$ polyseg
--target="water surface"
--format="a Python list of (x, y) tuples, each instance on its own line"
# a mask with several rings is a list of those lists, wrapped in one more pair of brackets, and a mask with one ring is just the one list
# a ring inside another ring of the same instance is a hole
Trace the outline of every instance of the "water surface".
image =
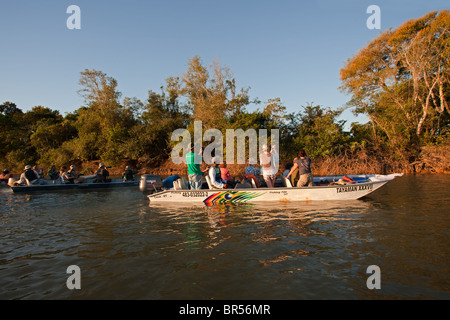
[[(450, 175), (401, 176), (364, 199), (355, 201), (257, 205), (246, 204), (211, 207), (178, 205), (162, 206), (151, 205), (139, 190), (43, 193), (29, 195), (13, 194), (7, 189), (0, 189), (0, 299), (450, 299), (449, 265), (450, 195), (449, 191)], [(81, 269), (81, 290), (68, 290), (66, 268), (75, 264)], [(368, 277), (367, 268), (372, 265), (380, 266), (381, 273), (381, 289), (368, 289), (366, 283)]]

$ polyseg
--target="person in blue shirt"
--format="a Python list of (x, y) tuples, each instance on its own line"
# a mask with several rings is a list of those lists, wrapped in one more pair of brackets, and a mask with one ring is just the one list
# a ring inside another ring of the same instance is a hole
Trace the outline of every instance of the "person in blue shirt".
[(180, 176), (176, 174), (167, 178), (162, 181), (163, 185), (163, 187), (168, 188), (168, 189), (173, 188), (173, 184), (176, 180), (180, 179)]

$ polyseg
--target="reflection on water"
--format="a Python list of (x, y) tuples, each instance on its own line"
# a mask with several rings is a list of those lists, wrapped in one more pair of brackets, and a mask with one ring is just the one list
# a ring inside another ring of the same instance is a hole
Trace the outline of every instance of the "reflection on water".
[[(281, 203), (224, 205), (209, 207), (202, 205), (153, 205), (137, 190), (97, 192), (17, 195), (0, 188), (0, 278), (2, 282), (1, 299), (355, 299), (450, 298), (449, 269), (449, 225), (448, 209), (450, 198), (447, 187), (450, 180), (448, 176), (407, 176), (396, 179), (364, 200), (340, 202)], [(66, 268), (73, 263), (81, 268), (82, 290), (72, 291), (66, 288)], [(377, 264), (381, 270), (381, 290), (368, 290), (366, 268)]]

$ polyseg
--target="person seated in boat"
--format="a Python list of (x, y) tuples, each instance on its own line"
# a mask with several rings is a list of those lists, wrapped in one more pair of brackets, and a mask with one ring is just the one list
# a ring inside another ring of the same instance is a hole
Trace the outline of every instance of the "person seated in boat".
[(67, 170), (65, 166), (61, 166), (59, 170), (59, 177), (60, 183), (64, 183), (63, 184), (65, 183), (66, 170)]
[(99, 164), (99, 169), (97, 170), (96, 175), (94, 182), (100, 183), (111, 182), (111, 179), (107, 178), (109, 177), (109, 171), (108, 171), (106, 166), (102, 163)]
[(252, 179), (254, 183), (257, 189), (258, 188), (260, 187), (259, 180), (252, 174), (245, 173), (240, 175), (241, 179), (240, 184), (250, 184), (251, 187), (252, 185)]
[(217, 163), (217, 158), (213, 156), (212, 160), (212, 164), (208, 171), (208, 174), (213, 188), (222, 189), (226, 187), (226, 185), (222, 179), (221, 176), (221, 172), (219, 167)]
[(25, 166), (24, 171), (21, 175), (18, 181), (14, 181), (13, 186), (19, 185), (36, 185), (43, 184), (43, 182), (32, 168), (30, 165), (26, 165), (28, 166)]
[(227, 170), (227, 165), (225, 161), (223, 163), (219, 165), (220, 170), (221, 174), (221, 178), (225, 183), (227, 188), (235, 188), (233, 187), (237, 184), (236, 183), (232, 177), (228, 169)]
[(63, 184), (73, 184), (74, 182), (74, 180), (67, 170), (68, 169), (64, 166), (61, 166), (59, 172), (60, 182)]
[[(290, 179), (292, 185), (295, 186), (298, 182), (299, 176), (299, 172), (298, 167), (294, 169), (294, 170), (291, 174), (289, 179)], [(295, 157), (292, 163), (294, 164), (298, 159), (298, 157)], [(292, 168), (293, 167), (289, 168), (292, 169)]]
[(34, 167), (32, 168), (37, 175), (39, 179), (44, 179), (43, 169), (38, 167), (38, 165), (34, 165), (36, 166), (32, 166)]
[(10, 178), (13, 178), (13, 174), (7, 169), (3, 169), (5, 170), (0, 174), (0, 182), (3, 182), (8, 183)]
[(68, 172), (66, 172), (65, 179), (66, 180), (65, 183), (72, 184), (73, 184), (78, 181), (77, 180), (79, 176), (76, 172), (76, 168), (75, 165), (71, 165)]
[(259, 187), (259, 186), (263, 184), (263, 180), (261, 178), (261, 173), (260, 169), (257, 165), (257, 161), (253, 158), (249, 158), (247, 167), (245, 168), (244, 175), (251, 175), (247, 177), (251, 178), (251, 176), (252, 176), (256, 179), (255, 184), (256, 182), (258, 189)]
[[(285, 171), (283, 172), (283, 176), (285, 179), (288, 175), (290, 171), (293, 166), (293, 163), (291, 162), (289, 162), (285, 164)], [(292, 184), (292, 181), (291, 182)]]
[(313, 178), (311, 170), (311, 159), (309, 158), (304, 150), (300, 150), (298, 154), (298, 157), (286, 178), (289, 178), (296, 169), (298, 169), (299, 173), (299, 179), (297, 183), (297, 187), (309, 186), (313, 186)]
[(123, 172), (122, 178), (124, 182), (127, 181), (134, 181), (135, 177), (134, 175), (140, 172), (140, 170), (133, 170), (128, 166), (126, 166), (125, 169), (124, 174)]
[(47, 173), (49, 177), (52, 181), (54, 184), (59, 178), (59, 173), (56, 169), (55, 165), (52, 165), (52, 166), (48, 172), (49, 173)]

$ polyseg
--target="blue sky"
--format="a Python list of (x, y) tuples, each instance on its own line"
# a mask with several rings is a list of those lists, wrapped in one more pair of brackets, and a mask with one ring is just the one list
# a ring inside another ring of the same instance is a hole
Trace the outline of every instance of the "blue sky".
[[(59, 0), (33, 1), (29, 0), (11, 1), (1, 0), (0, 7), (0, 102), (11, 101), (25, 111), (38, 104), (58, 110), (63, 114), (74, 111), (84, 104), (78, 93), (80, 72), (86, 69), (98, 69), (115, 78), (123, 97), (134, 97), (145, 101), (149, 89), (158, 92), (168, 76), (179, 76), (187, 70), (187, 61), (196, 55), (201, 57), (204, 64), (209, 66), (213, 60), (220, 60), (222, 65), (231, 69), (239, 87), (250, 87), (249, 95), (263, 102), (279, 97), (289, 112), (300, 111), (302, 106), (312, 103), (332, 108), (342, 107), (350, 98), (339, 91), (339, 71), (348, 59), (384, 30), (397, 27), (407, 20), (420, 17), (433, 10), (449, 9), (448, 0), (403, 0), (381, 1), (373, 0), (313, 1), (217, 0), (111, 1)], [(70, 4), (81, 8), (81, 30), (69, 30), (65, 24), (69, 16), (65, 11)], [(366, 11), (369, 5), (378, 5), (381, 10), (381, 30), (367, 29), (366, 22), (370, 15)], [(349, 122), (366, 122), (364, 117), (354, 117), (349, 110), (341, 116)], [(264, 105), (252, 105), (247, 108), (251, 110)]]

